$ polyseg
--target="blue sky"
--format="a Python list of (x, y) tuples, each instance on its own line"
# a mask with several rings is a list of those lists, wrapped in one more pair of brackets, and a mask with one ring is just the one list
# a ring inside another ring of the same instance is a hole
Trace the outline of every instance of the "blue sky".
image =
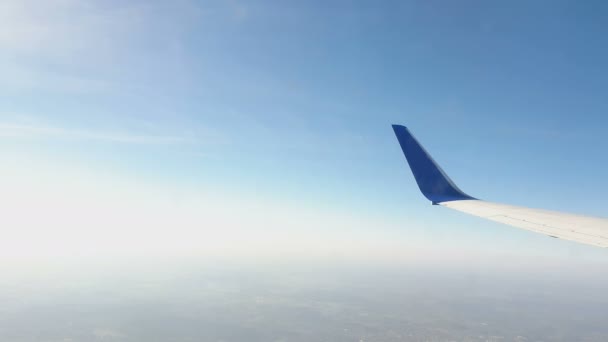
[[(608, 47), (603, 43), (608, 6), (604, 2), (544, 1), (486, 2), (411, 1), (379, 2), (355, 1), (314, 2), (220, 1), (52, 1), (44, 2), (7, 0), (1, 6), (0, 21), (6, 24), (0, 39), (0, 147), (6, 158), (0, 170), (13, 192), (2, 194), (4, 203), (13, 203), (13, 197), (25, 197), (19, 208), (33, 215), (48, 203), (26, 198), (64, 198), (64, 211), (81, 197), (104, 192), (103, 200), (84, 203), (82, 210), (108, 205), (108, 216), (117, 216), (116, 198), (131, 198), (123, 205), (139, 203), (151, 193), (158, 198), (121, 218), (138, 226), (148, 223), (129, 220), (152, 207), (163, 212), (162, 197), (176, 209), (166, 216), (184, 215), (180, 203), (218, 197), (226, 214), (211, 221), (197, 217), (200, 225), (218, 224), (249, 209), (261, 230), (271, 216), (286, 245), (299, 236), (339, 243), (341, 235), (357, 232), (357, 247), (388, 240), (396, 251), (401, 246), (434, 246), (438, 239), (454, 254), (491, 255), (545, 255), (594, 261), (606, 259), (604, 251), (538, 236), (430, 206), (417, 189), (389, 125), (406, 124), (462, 189), (478, 198), (605, 217), (607, 184), (604, 177), (608, 144), (603, 137), (607, 121)], [(332, 229), (331, 220), (361, 224)], [(304, 216), (313, 227), (291, 227)], [(69, 224), (59, 215), (52, 221), (58, 226)], [(232, 223), (246, 229), (246, 220)], [(332, 255), (329, 242), (323, 255)], [(221, 238), (230, 246), (229, 234)], [(194, 205), (185, 217), (197, 211)]]

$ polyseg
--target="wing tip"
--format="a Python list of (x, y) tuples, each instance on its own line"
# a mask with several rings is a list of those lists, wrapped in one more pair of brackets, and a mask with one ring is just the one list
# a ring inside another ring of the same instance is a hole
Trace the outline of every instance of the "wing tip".
[(455, 200), (476, 199), (466, 194), (460, 190), (415, 138), (406, 126), (395, 124), (391, 125), (416, 181), (423, 195), (433, 203), (438, 203)]

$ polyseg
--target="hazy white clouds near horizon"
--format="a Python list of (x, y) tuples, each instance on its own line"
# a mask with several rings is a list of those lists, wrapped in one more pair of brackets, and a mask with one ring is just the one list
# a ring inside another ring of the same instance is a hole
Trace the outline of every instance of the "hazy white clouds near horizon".
[(168, 257), (184, 255), (225, 257), (229, 258), (270, 257), (364, 257), (367, 252), (374, 251), (377, 255), (398, 253), (398, 246), (386, 239), (372, 240), (373, 232), (365, 232), (367, 224), (347, 215), (296, 207), (296, 203), (280, 202), (275, 199), (246, 197), (224, 194), (216, 187), (173, 188), (169, 186), (147, 184), (131, 179), (104, 175), (73, 164), (71, 168), (28, 161), (21, 164), (24, 168), (2, 167), (0, 174), (4, 190), (0, 202), (6, 213), (2, 218), (2, 255), (9, 258), (63, 258), (76, 256), (88, 258), (111, 258), (125, 256), (163, 255)]
[[(66, 263), (110, 260), (190, 258), (194, 260), (218, 258), (227, 262), (244, 262), (281, 263), (295, 261), (330, 263), (374, 263), (390, 265), (428, 266), (432, 268), (499, 268), (516, 272), (529, 272), (547, 267), (552, 268), (558, 263), (551, 254), (535, 253), (532, 246), (523, 246), (508, 253), (497, 248), (488, 236), (476, 237), (474, 232), (453, 228), (451, 233), (429, 230), (426, 223), (415, 218), (386, 218), (373, 213), (354, 213), (325, 208), (320, 198), (319, 205), (304, 204), (290, 199), (276, 198), (263, 193), (237, 194), (217, 186), (194, 185), (182, 187), (160, 182), (155, 184), (129, 177), (99, 172), (78, 164), (44, 164), (39, 161), (16, 160), (16, 164), (0, 167), (0, 184), (3, 189), (0, 200), (4, 213), (1, 218), (0, 254), (5, 262), (38, 261)], [(602, 266), (591, 254), (572, 258), (572, 266), (589, 258), (588, 265)], [(561, 256), (562, 266), (568, 268), (568, 261)], [(534, 263), (525, 262), (529, 257), (535, 257)], [(505, 241), (511, 245), (517, 241)]]

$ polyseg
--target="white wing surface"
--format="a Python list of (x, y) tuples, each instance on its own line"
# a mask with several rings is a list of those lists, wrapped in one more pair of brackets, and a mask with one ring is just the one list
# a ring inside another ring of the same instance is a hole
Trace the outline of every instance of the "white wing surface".
[(439, 203), (443, 206), (476, 216), (543, 234), (553, 237), (601, 247), (608, 247), (608, 219), (590, 217), (545, 210), (514, 206), (478, 200), (459, 200)]

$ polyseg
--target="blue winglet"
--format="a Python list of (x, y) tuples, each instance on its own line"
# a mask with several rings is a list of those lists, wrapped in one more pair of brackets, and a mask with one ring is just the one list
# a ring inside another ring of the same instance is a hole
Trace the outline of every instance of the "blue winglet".
[(466, 194), (459, 189), (414, 137), (405, 126), (397, 125), (392, 125), (394, 131), (413, 174), (420, 189), (424, 196), (435, 204), (449, 201), (477, 199)]

